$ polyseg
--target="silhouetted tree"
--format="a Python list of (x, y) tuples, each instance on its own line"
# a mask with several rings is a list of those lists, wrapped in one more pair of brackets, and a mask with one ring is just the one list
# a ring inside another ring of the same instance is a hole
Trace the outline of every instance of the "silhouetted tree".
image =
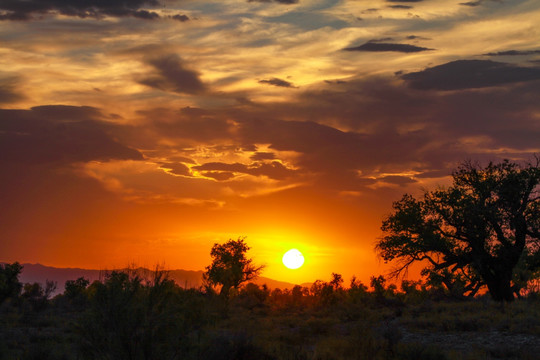
[(243, 283), (251, 280), (258, 276), (264, 266), (256, 266), (252, 263), (252, 259), (246, 258), (246, 254), (250, 247), (244, 242), (245, 238), (239, 238), (236, 240), (230, 240), (224, 244), (214, 244), (211, 250), (212, 264), (206, 267), (206, 271), (203, 276), (204, 281), (207, 285), (212, 286), (221, 285), (220, 295), (227, 299), (231, 288), (237, 289)]
[(523, 166), (506, 160), (498, 164), (490, 163), (484, 168), (470, 162), (463, 163), (453, 174), (453, 186), (432, 191), (425, 191), (423, 199), (419, 200), (408, 194), (393, 204), (393, 213), (384, 220), (381, 227), (385, 234), (375, 246), (384, 261), (399, 260), (393, 275), (398, 275), (416, 261), (426, 261), (429, 265), (422, 273), (456, 291), (458, 286), (462, 286), (462, 291), (474, 294), (481, 285), (486, 285), (493, 299), (500, 301), (512, 301), (522, 283), (514, 282), (514, 272), (518, 265), (521, 269), (534, 270), (540, 266), (540, 159), (536, 163)]
[(0, 304), (8, 298), (18, 297), (22, 289), (22, 284), (19, 280), (19, 276), (23, 268), (24, 267), (17, 262), (12, 263), (14, 264), (0, 264)]
[(34, 311), (40, 311), (46, 308), (48, 304), (48, 301), (52, 294), (56, 289), (57, 283), (53, 281), (46, 280), (45, 288), (38, 282), (24, 284), (22, 293), (21, 298), (28, 302)]

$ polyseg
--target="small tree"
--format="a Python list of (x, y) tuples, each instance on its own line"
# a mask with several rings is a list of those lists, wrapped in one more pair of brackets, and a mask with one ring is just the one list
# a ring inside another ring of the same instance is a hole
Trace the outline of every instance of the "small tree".
[(515, 282), (516, 269), (520, 268), (520, 274), (532, 274), (534, 270), (540, 268), (540, 159), (536, 163), (523, 166), (505, 160), (498, 164), (490, 163), (484, 168), (470, 162), (464, 163), (453, 174), (453, 183), (452, 187), (426, 192), (420, 201), (409, 195), (404, 195), (402, 199), (393, 204), (393, 213), (383, 221), (382, 228), (384, 235), (376, 245), (376, 249), (385, 261), (399, 260), (394, 275), (398, 275), (416, 261), (425, 261), (428, 265), (422, 274), (445, 285), (449, 291), (475, 294), (481, 285), (486, 285), (493, 299), (499, 301), (511, 301), (526, 281)]
[(229, 297), (230, 288), (236, 289), (243, 283), (251, 280), (257, 277), (265, 266), (256, 266), (252, 263), (252, 259), (246, 258), (246, 254), (250, 247), (244, 242), (245, 238), (241, 237), (236, 240), (231, 239), (224, 244), (214, 244), (211, 250), (212, 264), (206, 267), (206, 271), (203, 276), (204, 282), (210, 286), (221, 285), (220, 295), (226, 298)]
[(19, 280), (19, 276), (23, 268), (24, 267), (17, 262), (12, 263), (14, 264), (0, 264), (0, 303), (1, 303), (8, 298), (15, 298), (19, 296), (21, 292), (22, 288), (22, 284)]

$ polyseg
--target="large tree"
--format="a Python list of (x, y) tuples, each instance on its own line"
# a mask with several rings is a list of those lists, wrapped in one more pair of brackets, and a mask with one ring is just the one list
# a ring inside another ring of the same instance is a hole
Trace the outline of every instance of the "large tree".
[(204, 281), (209, 285), (214, 286), (216, 285), (221, 286), (220, 295), (227, 298), (231, 288), (237, 288), (243, 283), (257, 277), (263, 268), (263, 266), (256, 266), (252, 263), (252, 259), (246, 258), (246, 253), (250, 248), (245, 242), (243, 237), (236, 240), (231, 239), (227, 242), (223, 244), (214, 244), (211, 250), (212, 264), (206, 267), (206, 271), (203, 276)]
[(393, 205), (393, 211), (382, 223), (383, 236), (376, 245), (376, 250), (385, 261), (397, 260), (394, 275), (398, 275), (409, 268), (411, 264), (422, 261), (428, 264), (422, 273), (432, 279), (437, 279), (451, 290), (459, 284), (463, 293), (475, 294), (481, 286), (486, 285), (493, 299), (500, 301), (512, 301), (526, 282), (527, 274), (531, 274), (540, 267), (540, 162), (538, 158), (534, 164), (521, 165), (505, 160), (500, 163), (490, 163), (484, 167), (471, 162), (464, 163), (452, 174), (453, 184), (448, 187), (424, 192), (423, 198), (417, 199), (407, 194)]

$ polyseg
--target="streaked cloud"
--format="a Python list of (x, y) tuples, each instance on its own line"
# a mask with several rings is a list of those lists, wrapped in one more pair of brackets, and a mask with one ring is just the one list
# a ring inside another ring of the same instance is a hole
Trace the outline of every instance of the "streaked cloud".
[(426, 90), (434, 89), (441, 90), (451, 90), (497, 86), (517, 82), (532, 81), (540, 79), (540, 68), (528, 67), (522, 67), (506, 63), (496, 62), (488, 60), (458, 60), (452, 62), (429, 68), (419, 72), (409, 73), (402, 76), (408, 82), (411, 87)]
[(17, 76), (8, 76), (4, 77), (0, 77), (0, 104), (7, 103), (12, 103), (24, 98), (24, 96), (18, 88), (17, 86), (20, 82), (20, 78)]
[(0, 153), (4, 154), (2, 162), (36, 165), (49, 164), (53, 166), (78, 162), (87, 162), (96, 160), (105, 161), (113, 159), (125, 159), (142, 160), (142, 155), (136, 150), (128, 147), (118, 142), (109, 133), (112, 127), (106, 122), (102, 121), (103, 115), (95, 108), (51, 105), (32, 108), (31, 110), (0, 110), (1, 117), (0, 126)]
[(38, 0), (29, 0), (25, 1), (4, 1), (0, 3), (0, 20), (30, 20), (44, 14), (52, 14), (56, 13), (67, 16), (73, 16), (81, 18), (100, 18), (106, 16), (120, 17), (127, 16), (131, 16), (143, 19), (151, 19), (160, 18), (157, 13), (144, 9), (145, 6), (153, 7), (161, 5), (157, 0), (113, 0), (103, 1), (95, 0), (81, 1), (59, 0), (42, 1)]
[(487, 53), (483, 55), (490, 56), (523, 56), (540, 54), (540, 50), (507, 50), (505, 51), (492, 52), (488, 53)]
[(293, 88), (295, 87), (291, 82), (277, 78), (270, 78), (272, 79), (267, 79), (259, 80), (259, 83), (264, 84), (272, 85), (280, 87)]
[(368, 41), (368, 42), (356, 47), (350, 47), (343, 50), (350, 51), (355, 51), (378, 52), (398, 52), (409, 53), (433, 50), (428, 48), (407, 44), (394, 43), (390, 43), (374, 41)]

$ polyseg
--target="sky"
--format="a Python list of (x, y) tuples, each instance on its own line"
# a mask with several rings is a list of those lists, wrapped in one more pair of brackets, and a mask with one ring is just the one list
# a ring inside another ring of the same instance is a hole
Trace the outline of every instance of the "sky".
[[(332, 272), (342, 274), (347, 281), (354, 275), (367, 284), (371, 275), (385, 274), (390, 268), (373, 252), (382, 221), (403, 194), (421, 195), (423, 191), (450, 184), (449, 174), (464, 161), (527, 161), (540, 152), (540, 2), (534, 0), (223, 0), (0, 0), (0, 261), (36, 262), (51, 266), (104, 269), (132, 264), (151, 267), (158, 263), (170, 269), (203, 270), (210, 262), (211, 245), (244, 236), (251, 249), (247, 255), (266, 267), (262, 276), (295, 283), (329, 279)], [(292, 247), (303, 252), (306, 264), (295, 271), (281, 265), (281, 255)]]

